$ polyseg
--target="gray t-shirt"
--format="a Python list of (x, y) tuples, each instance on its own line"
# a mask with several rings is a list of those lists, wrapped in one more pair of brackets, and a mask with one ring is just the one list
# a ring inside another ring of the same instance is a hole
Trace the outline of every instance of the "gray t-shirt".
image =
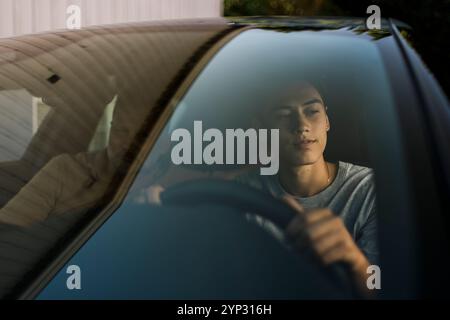
[[(295, 197), (305, 209), (325, 208), (329, 208), (337, 215), (341, 217), (346, 227), (352, 236), (358, 246), (366, 256), (371, 264), (378, 264), (379, 260), (379, 253), (377, 241), (377, 234), (374, 175), (372, 169), (344, 162), (339, 162), (338, 169), (336, 177), (330, 186), (316, 195), (309, 197)], [(277, 175), (271, 176), (261, 176), (258, 171), (252, 171), (238, 177), (237, 181), (247, 184), (256, 188), (264, 190), (276, 197), (280, 197), (288, 194), (283, 188), (279, 182)], [(272, 233), (281, 241), (285, 241), (284, 232), (272, 223), (259, 216), (253, 215), (247, 215), (248, 218), (254, 220)]]

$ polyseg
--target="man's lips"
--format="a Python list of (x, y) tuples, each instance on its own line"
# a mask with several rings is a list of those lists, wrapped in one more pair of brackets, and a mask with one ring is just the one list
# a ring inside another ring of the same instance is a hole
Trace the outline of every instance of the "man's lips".
[(317, 139), (299, 139), (294, 142), (294, 146), (298, 148), (305, 148), (310, 146), (317, 142)]

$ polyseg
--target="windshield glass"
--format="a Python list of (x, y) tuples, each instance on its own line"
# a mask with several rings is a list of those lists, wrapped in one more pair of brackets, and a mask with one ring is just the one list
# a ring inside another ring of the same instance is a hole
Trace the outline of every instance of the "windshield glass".
[[(86, 245), (101, 269), (121, 271), (129, 261), (143, 259), (141, 272), (132, 273), (136, 280), (163, 290), (142, 290), (143, 294), (157, 297), (183, 298), (180, 290), (202, 290), (178, 284), (193, 278), (185, 275), (193, 270), (191, 252), (202, 258), (203, 284), (212, 283), (215, 274), (242, 270), (245, 276), (252, 268), (245, 269), (244, 259), (254, 256), (241, 253), (230, 270), (221, 259), (208, 261), (218, 242), (223, 245), (221, 254), (233, 257), (239, 246), (227, 249), (225, 238), (215, 239), (214, 227), (208, 231), (208, 242), (187, 232), (203, 225), (200, 220), (181, 215), (204, 203), (209, 217), (212, 211), (222, 220), (216, 224), (222, 233), (241, 243), (251, 252), (266, 252), (268, 261), (278, 261), (276, 274), (286, 276), (294, 274), (305, 277), (289, 260), (277, 260), (274, 252), (283, 248), (295, 252), (301, 244), (289, 239), (287, 232), (289, 222), (270, 209), (284, 197), (295, 201), (288, 204), (299, 212), (315, 212), (313, 219), (332, 221), (358, 255), (364, 266), (379, 264), (376, 190), (367, 123), (383, 123), (380, 110), (393, 110), (394, 104), (389, 82), (376, 43), (384, 37), (347, 28), (320, 31), (259, 28), (243, 31), (218, 51), (205, 66), (176, 105), (125, 197), (123, 204)], [(11, 290), (33, 267), (58, 240), (70, 235), (69, 230), (84, 217), (94, 217), (108, 202), (109, 197), (124, 179), (126, 166), (130, 164), (153, 128), (145, 126), (155, 113), (165, 107), (158, 104), (163, 94), (180, 88), (182, 82), (172, 82), (183, 68), (195, 65), (190, 59), (203, 44), (217, 36), (225, 27), (203, 25), (193, 29), (183, 26), (166, 33), (157, 28), (147, 32), (132, 31), (90, 36), (48, 52), (35, 52), (54, 45), (57, 36), (31, 38), (20, 43), (21, 53), (0, 65), (0, 92), (23, 90), (23, 97), (9, 94), (9, 101), (37, 101), (30, 108), (37, 119), (32, 121), (17, 119), (17, 127), (27, 132), (21, 148), (0, 164), (3, 203), (0, 212), (0, 238), (4, 263), (1, 268), (3, 293)], [(274, 287), (269, 287), (269, 296), (284, 297), (284, 286), (276, 287), (277, 276), (272, 278)], [(236, 219), (265, 234), (259, 237), (257, 231), (248, 233)], [(123, 285), (117, 292), (111, 289), (111, 296), (127, 298)], [(195, 244), (182, 251), (176, 244), (196, 240)], [(161, 220), (180, 218), (168, 225), (177, 229), (165, 229)], [(93, 243), (99, 239), (109, 250), (98, 250)], [(289, 280), (292, 296), (298, 297), (295, 282)], [(16, 108), (14, 104), (6, 101), (1, 110)], [(5, 110), (0, 120), (6, 123), (11, 119)], [(364, 282), (358, 272), (354, 280), (358, 286)], [(192, 183), (181, 187), (177, 197), (174, 188), (188, 182)], [(164, 274), (171, 280), (172, 287), (164, 283)], [(99, 257), (109, 252), (116, 252), (104, 260)], [(205, 297), (223, 297), (217, 292)], [(146, 270), (150, 259), (153, 272)], [(214, 181), (220, 185), (209, 185), (204, 181)], [(5, 138), (5, 147), (14, 140)], [(225, 276), (222, 285), (229, 290)], [(293, 225), (291, 232), (295, 239), (296, 229)], [(181, 200), (182, 194), (187, 194), (189, 199)]]

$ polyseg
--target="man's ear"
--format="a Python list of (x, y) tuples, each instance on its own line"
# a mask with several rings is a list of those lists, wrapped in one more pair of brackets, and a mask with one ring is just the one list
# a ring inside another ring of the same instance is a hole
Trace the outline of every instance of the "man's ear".
[(330, 122), (327, 114), (326, 117), (326, 130), (329, 131), (330, 129)]

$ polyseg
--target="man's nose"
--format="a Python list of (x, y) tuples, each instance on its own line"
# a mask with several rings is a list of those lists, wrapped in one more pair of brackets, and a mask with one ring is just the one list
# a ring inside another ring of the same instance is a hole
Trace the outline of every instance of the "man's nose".
[(305, 132), (309, 132), (310, 130), (310, 125), (306, 118), (300, 113), (296, 113), (294, 118), (293, 121), (293, 128), (295, 132), (300, 134)]

